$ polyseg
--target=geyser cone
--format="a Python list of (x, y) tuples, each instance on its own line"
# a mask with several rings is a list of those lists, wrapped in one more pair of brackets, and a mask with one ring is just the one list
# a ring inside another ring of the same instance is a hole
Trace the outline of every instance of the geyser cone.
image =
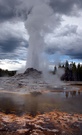
[(29, 74), (35, 72), (39, 74), (41, 74), (41, 71), (39, 71), (33, 68), (29, 68), (23, 73), (25, 74)]
[(36, 78), (40, 78), (41, 77), (41, 73), (43, 72), (37, 70), (33, 68), (30, 68), (26, 69), (27, 70), (23, 73), (27, 76), (30, 76)]

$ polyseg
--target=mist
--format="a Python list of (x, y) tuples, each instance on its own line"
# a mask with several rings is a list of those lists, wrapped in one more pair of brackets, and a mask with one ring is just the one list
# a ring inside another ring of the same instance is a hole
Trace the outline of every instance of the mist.
[(25, 26), (28, 32), (29, 36), (29, 46), (27, 59), (27, 63), (26, 67), (29, 68), (33, 67), (34, 68), (38, 70), (40, 70), (41, 61), (42, 53), (44, 52), (46, 44), (44, 41), (45, 35), (49, 33), (53, 30), (54, 27), (55, 29), (55, 25), (58, 25), (57, 22), (59, 18), (56, 14), (55, 16), (53, 9), (49, 6), (49, 2), (45, 0), (37, 0), (39, 1), (35, 0), (33, 3), (33, 0), (28, 0), (27, 2), (29, 6), (30, 12), (25, 23)]
[[(49, 63), (48, 59), (46, 59), (44, 54), (45, 52), (46, 45), (45, 38), (48, 34), (53, 32), (60, 24), (60, 20), (61, 18), (58, 14), (54, 13), (54, 12), (50, 5), (50, 1), (48, 0), (25, 0), (20, 4), (22, 4), (19, 9), (22, 10), (21, 7), (25, 9), (27, 12), (27, 19), (25, 21), (25, 27), (29, 36), (29, 44), (27, 57), (26, 68), (24, 69), (32, 68), (36, 69), (40, 71), (42, 71), (44, 79), (48, 82), (54, 82), (55, 79), (56, 81), (57, 79), (57, 83), (60, 77), (61, 74), (61, 72), (59, 76), (58, 73), (54, 77), (48, 73), (49, 71)], [(58, 55), (57, 53), (57, 57), (54, 61), (54, 65), (58, 65), (59, 61), (60, 54)], [(52, 76), (49, 79), (48, 78), (47, 80), (48, 76)], [(53, 81), (51, 81), (52, 79)]]

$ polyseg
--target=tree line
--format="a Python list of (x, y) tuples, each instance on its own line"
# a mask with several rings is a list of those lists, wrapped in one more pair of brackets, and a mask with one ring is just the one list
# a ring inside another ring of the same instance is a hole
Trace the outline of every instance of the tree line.
[[(63, 68), (65, 72), (64, 73), (61, 78), (61, 80), (72, 81), (82, 81), (82, 65), (80, 63), (76, 65), (76, 64), (77, 63), (73, 62), (69, 64), (68, 60), (67, 62), (66, 60), (65, 64), (61, 65), (60, 63), (59, 68)], [(54, 73), (55, 73), (57, 69), (55, 66), (54, 69)]]
[(14, 76), (16, 73), (16, 71), (11, 71), (0, 69), (0, 77), (9, 76)]

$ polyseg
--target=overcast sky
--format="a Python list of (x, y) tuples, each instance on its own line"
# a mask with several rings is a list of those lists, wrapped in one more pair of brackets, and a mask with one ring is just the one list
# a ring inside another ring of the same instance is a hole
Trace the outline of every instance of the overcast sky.
[[(52, 9), (54, 13), (53, 15), (56, 16), (58, 16), (58, 25), (54, 24), (53, 29), (50, 33), (47, 33), (44, 40), (45, 40), (46, 44), (45, 53), (46, 53), (48, 58), (51, 62), (54, 61), (56, 52), (57, 53), (61, 53), (62, 54), (61, 61), (65, 61), (67, 59), (70, 61), (82, 62), (82, 0), (51, 0), (50, 1), (49, 4), (49, 5)], [(30, 8), (28, 13), (27, 10), (28, 4), (28, 0), (0, 0), (0, 68), (8, 69), (11, 70), (18, 69), (21, 67), (19, 66), (24, 66), (26, 62), (29, 44), (29, 36), (27, 31), (25, 27), (25, 22), (28, 18), (31, 9)], [(30, 1), (34, 1), (36, 0), (32, 0)], [(48, 0), (44, 0), (47, 1), (49, 1), (50, 0)], [(41, 0), (41, 1), (45, 1), (43, 0)]]

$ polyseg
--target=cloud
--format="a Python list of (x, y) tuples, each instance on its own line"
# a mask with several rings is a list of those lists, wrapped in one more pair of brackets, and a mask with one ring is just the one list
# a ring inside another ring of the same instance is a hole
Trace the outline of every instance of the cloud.
[(27, 4), (28, 6), (28, 1), (26, 0), (12, 0), (14, 1), (8, 0), (0, 0), (0, 22), (9, 21), (14, 21), (14, 19), (25, 20), (27, 19), (27, 14), (31, 13), (30, 12), (30, 9), (26, 8), (28, 7)]
[[(82, 54), (81, 56), (82, 52), (82, 37), (81, 39), (82, 35), (82, 31), (78, 31), (78, 27), (75, 25), (73, 25), (69, 26), (71, 25), (66, 25), (66, 26), (59, 28), (52, 34), (48, 35), (46, 38), (47, 45), (46, 50), (47, 53), (52, 54), (56, 54), (54, 53), (59, 52), (63, 55), (67, 55), (71, 57), (73, 59), (82, 59)], [(50, 39), (52, 40), (47, 40)]]
[[(14, 58), (16, 59), (21, 57), (20, 51), (22, 50), (22, 53), (25, 53), (26, 56), (26, 53), (28, 45), (28, 41), (29, 37), (27, 31), (25, 30), (24, 23), (22, 22), (13, 23), (6, 21), (8, 22), (1, 23), (0, 36), (0, 59), (6, 59), (4, 58), (14, 59)], [(23, 57), (22, 59), (24, 59)]]
[(5, 21), (4, 23), (0, 23), (1, 28), (0, 29), (0, 40), (5, 40), (11, 37), (17, 38), (20, 39), (28, 40), (29, 37), (24, 25), (24, 22), (19, 21), (17, 22)]
[(18, 40), (14, 38), (10, 38), (6, 40), (1, 42), (0, 41), (0, 46), (2, 50), (2, 51), (6, 53), (7, 52), (11, 52), (15, 50), (20, 44), (20, 40), (19, 42)]
[(16, 60), (20, 61), (18, 60), (22, 60), (26, 61), (27, 57), (27, 51), (26, 47), (19, 47), (19, 48), (12, 52), (0, 52), (0, 58), (1, 60), (8, 59), (12, 60), (12, 61)]
[(75, 15), (75, 16), (79, 14), (78, 9), (79, 11), (82, 7), (81, 4), (82, 6), (82, 1), (80, 0), (79, 1), (75, 0), (68, 0), (70, 1), (66, 0), (50, 0), (50, 4), (54, 11), (55, 12), (61, 14), (74, 15)]
[[(55, 32), (53, 32), (49, 34), (47, 33), (50, 31), (46, 31), (47, 35), (45, 39), (47, 44), (45, 47), (46, 52), (49, 54), (53, 54), (57, 52), (61, 52), (62, 55), (67, 55), (71, 57), (73, 59), (82, 59), (82, 41), (81, 36), (82, 38), (82, 32), (81, 28), (82, 28), (81, 22), (82, 20), (81, 16), (82, 12), (82, 0), (39, 0), (42, 2), (44, 1), (48, 3), (54, 11), (51, 19), (50, 20), (50, 21), (53, 20), (51, 24), (52, 28), (51, 30)], [(32, 14), (33, 5), (36, 5), (38, 2), (38, 0), (16, 0), (10, 1), (12, 0), (0, 0), (0, 59), (5, 59), (5, 58), (14, 60), (15, 59), (19, 59), (26, 60), (27, 54), (28, 42), (29, 36), (27, 32), (28, 30), (25, 29), (25, 25), (26, 19), (28, 20), (30, 14)], [(78, 21), (75, 22), (73, 19), (73, 22), (71, 21), (74, 16)], [(66, 22), (66, 24), (62, 25), (62, 22)], [(54, 24), (53, 16), (56, 21)], [(40, 12), (44, 14), (44, 11), (43, 10)], [(80, 19), (80, 27), (79, 24), (79, 17)], [(35, 19), (36, 26), (37, 28), (37, 24)], [(69, 25), (70, 21), (72, 23)], [(63, 15), (65, 15), (64, 17), (63, 19)], [(69, 16), (69, 20), (68, 22), (68, 18)], [(56, 18), (57, 16), (57, 20)]]
[[(1, 69), (5, 69), (6, 70), (7, 69), (11, 71), (14, 70), (19, 70), (20, 68), (21, 67), (25, 65), (26, 63), (26, 61), (22, 60), (24, 61), (20, 60), (19, 61), (17, 60), (14, 61), (9, 59), (3, 59), (5, 60), (0, 60), (0, 67)], [(12, 65), (13, 65), (13, 66), (12, 67)]]
[[(24, 20), (28, 18), (28, 16), (31, 12), (31, 10), (36, 3), (37, 6), (38, 1), (36, 0), (12, 0), (14, 1), (8, 0), (0, 0), (0, 21), (3, 21), (16, 19), (17, 16), (22, 19), (24, 19)], [(53, 9), (55, 13), (64, 14), (71, 15), (75, 15), (79, 13), (79, 9), (80, 11), (82, 7), (81, 4), (82, 6), (82, 2), (81, 0), (77, 1), (79, 0), (68, 0), (70, 1), (66, 0), (41, 0), (39, 1), (44, 1), (50, 4), (50, 5)]]
[(17, 3), (17, 0), (13, 1), (7, 0), (0, 0), (0, 21), (3, 21), (11, 19), (16, 16), (14, 15), (16, 14), (15, 11), (15, 7)]

